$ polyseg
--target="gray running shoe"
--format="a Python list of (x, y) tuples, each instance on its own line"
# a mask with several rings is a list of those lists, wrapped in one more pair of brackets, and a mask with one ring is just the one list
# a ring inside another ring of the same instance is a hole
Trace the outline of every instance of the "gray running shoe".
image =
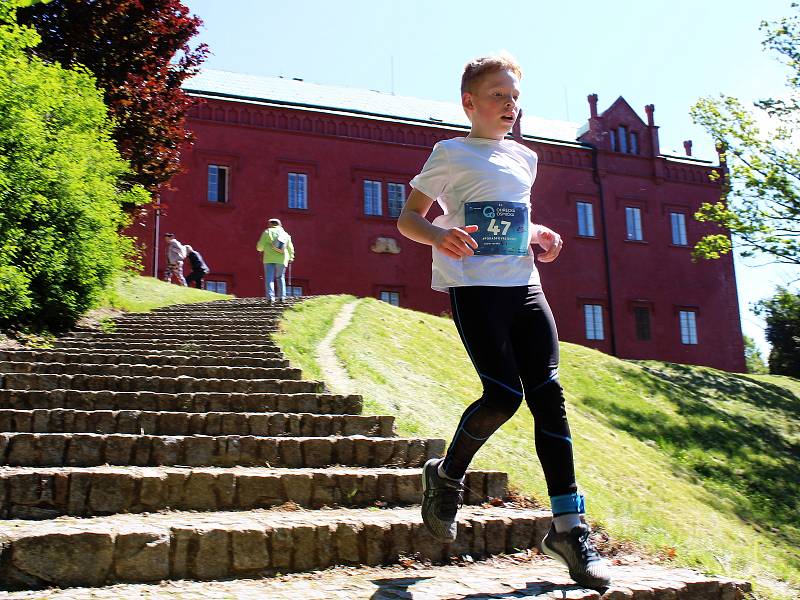
[(589, 539), (590, 528), (584, 524), (578, 525), (568, 532), (557, 533), (552, 523), (550, 529), (542, 541), (541, 546), (544, 553), (568, 567), (570, 576), (577, 584), (591, 589), (604, 588), (610, 585), (611, 579), (606, 562), (601, 557)]
[(463, 493), (463, 482), (440, 477), (438, 473), (438, 467), (442, 459), (430, 459), (425, 464), (422, 471), (422, 481), (423, 497), (421, 510), (424, 524), (433, 537), (442, 542), (451, 542), (456, 539), (457, 531), (456, 513), (462, 503)]

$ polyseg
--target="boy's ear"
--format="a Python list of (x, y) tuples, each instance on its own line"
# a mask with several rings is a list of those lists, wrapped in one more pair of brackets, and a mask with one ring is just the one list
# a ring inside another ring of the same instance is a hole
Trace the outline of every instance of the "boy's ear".
[(464, 92), (462, 95), (462, 106), (465, 111), (469, 111), (474, 110), (474, 104), (471, 92)]

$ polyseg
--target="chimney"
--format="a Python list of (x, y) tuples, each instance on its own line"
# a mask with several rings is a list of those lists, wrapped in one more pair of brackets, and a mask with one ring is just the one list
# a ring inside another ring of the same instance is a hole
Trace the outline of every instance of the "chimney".
[(590, 106), (590, 118), (597, 118), (598, 116), (597, 106), (598, 102), (598, 94), (592, 94), (586, 97), (588, 101)]
[(522, 108), (520, 109), (516, 120), (512, 128), (512, 133), (511, 131), (512, 138), (518, 142), (522, 143), (521, 125), (521, 121), (523, 114)]
[(648, 123), (649, 128), (654, 126), (654, 112), (655, 108), (653, 104), (645, 105), (645, 110), (647, 115)]
[(647, 114), (648, 128), (651, 134), (651, 140), (653, 156), (656, 157), (660, 155), (660, 147), (658, 129), (654, 122), (654, 114), (655, 108), (653, 104), (645, 105), (645, 110)]
[(692, 156), (692, 141), (690, 140), (686, 140), (682, 142), (687, 156)]

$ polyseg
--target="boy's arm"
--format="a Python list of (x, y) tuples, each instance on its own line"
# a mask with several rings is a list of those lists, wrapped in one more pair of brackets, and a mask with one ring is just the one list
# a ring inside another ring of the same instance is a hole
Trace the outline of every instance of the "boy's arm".
[(257, 251), (259, 251), (263, 252), (265, 248), (265, 238), (268, 237), (266, 229), (261, 235), (258, 242), (257, 243)]
[(546, 251), (537, 255), (537, 261), (547, 263), (554, 261), (560, 253), (563, 245), (563, 241), (560, 235), (554, 231), (542, 225), (532, 224), (533, 232), (531, 242), (537, 244)]
[(473, 248), (477, 248), (477, 242), (468, 234), (477, 230), (477, 226), (470, 226), (463, 228), (444, 229), (432, 224), (425, 218), (434, 200), (425, 194), (414, 188), (408, 198), (398, 219), (397, 225), (400, 232), (409, 239), (432, 246), (447, 256), (457, 259), (474, 254)]

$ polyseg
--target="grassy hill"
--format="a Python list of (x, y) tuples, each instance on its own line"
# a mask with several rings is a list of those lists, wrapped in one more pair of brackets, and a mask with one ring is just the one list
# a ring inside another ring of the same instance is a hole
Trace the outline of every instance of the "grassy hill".
[[(734, 374), (711, 369), (651, 361), (624, 361), (577, 345), (562, 343), (561, 379), (566, 391), (580, 486), (587, 497), (588, 517), (617, 541), (632, 544), (651, 555), (700, 570), (754, 581), (759, 598), (800, 598), (800, 526), (800, 382), (791, 378)], [(480, 394), (480, 385), (451, 320), (395, 307), (370, 299), (359, 300), (352, 323), (335, 339), (336, 353), (365, 399), (365, 412), (396, 415), (399, 434), (450, 438), (463, 409)], [(524, 406), (478, 454), (474, 466), (508, 471), (514, 489), (547, 505), (545, 486), (533, 445), (532, 418)], [(315, 349), (343, 305), (356, 299), (349, 296), (317, 297), (287, 311), (279, 342), (290, 359), (310, 377), (325, 378), (315, 360)]]

